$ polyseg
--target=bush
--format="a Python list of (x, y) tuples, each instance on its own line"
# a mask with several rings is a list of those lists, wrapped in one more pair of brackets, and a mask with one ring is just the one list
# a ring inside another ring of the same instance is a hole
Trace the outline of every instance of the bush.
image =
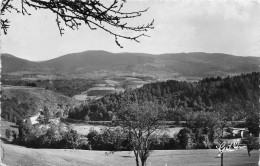
[(91, 150), (90, 145), (88, 140), (83, 138), (84, 139), (80, 139), (78, 144), (77, 149), (90, 150)]
[(28, 146), (30, 143), (29, 138), (32, 128), (31, 124), (26, 122), (22, 122), (19, 126), (19, 133), (18, 137), (19, 139), (19, 143), (22, 145)]
[(77, 131), (70, 129), (72, 130), (70, 130), (64, 134), (63, 141), (65, 145), (65, 148), (72, 149), (74, 149), (78, 147), (79, 143), (79, 134), (78, 136)]
[(199, 149), (206, 149), (210, 148), (210, 144), (211, 145), (209, 141), (208, 136), (205, 134), (201, 134), (198, 138), (197, 142), (196, 143), (196, 148)]
[(259, 135), (259, 116), (257, 115), (252, 115), (246, 118), (245, 124), (249, 131), (251, 133), (256, 137), (260, 136)]
[(127, 141), (127, 136), (125, 132), (121, 129), (120, 128), (112, 129), (107, 128), (100, 133), (94, 130), (90, 131), (88, 135), (87, 136), (89, 142), (90, 148), (90, 149), (97, 150), (105, 150), (112, 151), (121, 150), (125, 150), (129, 149)]
[(92, 149), (92, 147), (93, 145), (95, 150), (97, 148), (95, 146), (97, 145), (96, 140), (97, 142), (97, 138), (99, 134), (96, 130), (90, 130), (90, 131), (87, 136), (87, 138), (89, 142), (89, 147), (91, 151)]
[(219, 140), (217, 138), (216, 141), (215, 139), (213, 143), (212, 143), (210, 148), (215, 149), (219, 148), (221, 144)]
[(171, 143), (171, 139), (169, 135), (167, 134), (159, 135), (153, 134), (155, 135), (152, 135), (150, 139), (151, 139), (151, 149), (156, 150), (162, 150), (171, 148), (170, 143)]
[(33, 135), (37, 136), (34, 139), (34, 141), (37, 141), (40, 146), (40, 147), (49, 148), (64, 148), (64, 146), (62, 142), (64, 138), (64, 136), (66, 132), (61, 129), (59, 125), (52, 124), (51, 123), (50, 128), (46, 129), (42, 129), (41, 132), (33, 134)]
[(177, 135), (177, 137), (179, 140), (180, 146), (181, 144), (182, 149), (189, 149), (193, 148), (192, 137), (192, 133), (190, 129), (185, 127), (186, 128), (181, 129)]
[(12, 130), (12, 135), (14, 144), (17, 140), (18, 136), (18, 131), (16, 130)]
[(11, 129), (8, 128), (7, 130), (6, 128), (5, 135), (8, 141), (11, 137)]
[(39, 148), (77, 148), (79, 144), (79, 136), (75, 130), (67, 130), (63, 125), (59, 124), (44, 125), (38, 124), (32, 126), (28, 126), (24, 122), (23, 125), (19, 126), (19, 134), (18, 138), (19, 138), (17, 143), (28, 147)]
[(37, 87), (36, 83), (32, 82), (28, 82), (30, 83), (26, 83), (26, 86)]

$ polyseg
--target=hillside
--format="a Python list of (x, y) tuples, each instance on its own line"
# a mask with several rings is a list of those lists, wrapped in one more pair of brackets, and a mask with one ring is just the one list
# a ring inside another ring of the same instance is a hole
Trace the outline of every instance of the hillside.
[(100, 99), (80, 108), (76, 111), (70, 112), (69, 117), (76, 119), (83, 119), (86, 115), (90, 117), (90, 120), (111, 120), (109, 116), (110, 112), (115, 112), (122, 106), (129, 102), (137, 102), (141, 103), (145, 101), (158, 102), (165, 104), (169, 110), (168, 113), (167, 120), (173, 121), (186, 120), (188, 115), (193, 118), (193, 113), (212, 113), (213, 116), (216, 112), (223, 116), (225, 120), (229, 121), (236, 120), (243, 120), (250, 115), (258, 115), (259, 103), (259, 81), (260, 73), (258, 72), (247, 74), (243, 74), (236, 76), (223, 78), (217, 77), (206, 78), (197, 82), (193, 82), (170, 80), (145, 84), (143, 87), (122, 93), (118, 94), (110, 94)]
[(90, 72), (97, 71), (106, 70), (110, 71), (117, 70), (124, 66), (134, 66), (151, 62), (153, 61), (153, 58), (148, 56), (144, 54), (129, 54), (125, 53), (115, 54), (109, 52), (103, 51), (85, 51), (85, 52), (69, 54), (50, 60), (40, 63), (43, 65), (53, 70), (61, 72), (75, 73), (86, 72)]
[(163, 54), (161, 58), (164, 65), (176, 72), (188, 76), (198, 76), (198, 77), (202, 76), (206, 77), (211, 76), (220, 76), (237, 73), (244, 73), (251, 72), (260, 70), (258, 69), (259, 62), (259, 58), (255, 57), (248, 57), (234, 56), (226, 54), (214, 53), (210, 54), (197, 52), (198, 53), (191, 53), (169, 54)]
[(51, 60), (39, 62), (33, 62), (14, 57), (8, 54), (2, 54), (3, 73), (8, 73), (15, 72), (20, 74), (23, 73), (38, 73), (61, 74), (65, 75), (91, 78), (96, 77), (103, 77), (129, 75), (150, 76), (161, 79), (177, 79), (182, 80), (184, 79), (197, 80), (204, 77), (213, 76), (220, 76), (235, 75), (237, 74), (258, 71), (259, 58), (255, 57), (245, 57), (229, 55), (228, 54), (195, 52), (193, 53), (175, 53), (155, 55), (139, 53), (112, 53), (104, 51), (86, 51), (84, 52), (68, 54)]
[(2, 110), (1, 117), (10, 121), (16, 121), (19, 119), (25, 118), (34, 115), (41, 110), (44, 106), (48, 107), (53, 115), (59, 110), (63, 112), (63, 115), (67, 116), (66, 115), (70, 107), (79, 103), (70, 98), (60, 94), (41, 88), (28, 87), (18, 86), (3, 86), (2, 89), (2, 102), (1, 100), (2, 105), (1, 106)]
[(30, 61), (24, 59), (18, 58), (12, 55), (8, 54), (1, 54), (2, 70), (3, 73), (8, 73), (15, 72), (19, 71), (30, 72), (42, 71), (41, 66), (39, 63)]
[(22, 86), (26, 86), (42, 88), (46, 89), (71, 97), (77, 94), (79, 94), (83, 91), (85, 91), (92, 87), (96, 84), (100, 83), (102, 80), (83, 79), (79, 78), (69, 79), (54, 79), (50, 81), (49, 79), (42, 79), (38, 80), (26, 79), (19, 78), (11, 79), (4, 78), (3, 80), (2, 78), (2, 84), (5, 85)]

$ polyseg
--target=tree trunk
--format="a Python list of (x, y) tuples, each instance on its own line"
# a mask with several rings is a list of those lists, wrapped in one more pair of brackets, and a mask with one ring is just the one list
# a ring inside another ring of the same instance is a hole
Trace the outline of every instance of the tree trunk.
[(223, 151), (221, 154), (221, 166), (223, 166)]
[(141, 159), (142, 166), (146, 166), (146, 160), (148, 159)]
[(134, 151), (136, 162), (136, 166), (139, 166), (139, 158), (138, 160), (139, 155), (138, 157), (138, 152)]
[(137, 156), (136, 159), (136, 166), (139, 166), (139, 161)]

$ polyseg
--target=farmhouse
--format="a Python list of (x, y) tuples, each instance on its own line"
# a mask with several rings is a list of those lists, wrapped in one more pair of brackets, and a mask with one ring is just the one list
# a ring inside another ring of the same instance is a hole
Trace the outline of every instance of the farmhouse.
[(40, 113), (39, 111), (37, 114), (29, 118), (28, 120), (30, 120), (31, 124), (34, 124), (39, 123), (38, 118), (41, 114)]

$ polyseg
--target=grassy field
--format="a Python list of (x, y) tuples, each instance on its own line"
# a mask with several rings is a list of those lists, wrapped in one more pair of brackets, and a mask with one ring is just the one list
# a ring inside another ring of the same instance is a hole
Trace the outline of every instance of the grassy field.
[[(9, 144), (1, 141), (1, 150), (0, 148), (1, 156), (1, 161), (8, 166), (17, 166), (15, 165), (24, 166), (123, 166), (135, 166), (135, 161), (133, 153), (126, 152), (117, 152), (113, 154), (107, 154), (106, 151), (75, 150), (73, 149), (35, 149)], [(219, 150), (213, 149), (211, 150), (167, 150), (154, 151), (148, 159), (148, 166), (209, 166), (220, 166), (220, 158), (217, 157)], [(241, 149), (237, 151), (224, 153), (224, 165), (235, 166), (257, 166), (259, 159), (259, 151), (255, 150), (251, 152), (251, 157), (249, 157), (246, 150)], [(1, 137), (5, 137), (4, 133), (6, 128), (17, 129), (11, 126), (15, 124), (1, 120)], [(90, 126), (82, 126), (77, 129), (81, 130), (85, 128), (85, 132), (89, 131)], [(176, 132), (179, 128), (174, 128), (171, 132)], [(98, 128), (101, 126), (94, 126)]]
[[(1, 142), (1, 158), (3, 163), (9, 166), (21, 165), (22, 166), (123, 166), (135, 166), (135, 161), (133, 153), (125, 152), (117, 152), (113, 154), (106, 154), (105, 151), (74, 150), (68, 149), (35, 149), (27, 148), (19, 146), (7, 144)], [(218, 150), (170, 150), (168, 151), (154, 151), (148, 159), (148, 166), (211, 166), (220, 166), (220, 158), (217, 158)], [(259, 151), (251, 151), (251, 157), (248, 156), (246, 150), (239, 150), (234, 152), (228, 152), (224, 154), (224, 165), (235, 166), (257, 166), (259, 159)]]
[[(99, 132), (101, 132), (99, 131), (106, 128), (106, 126), (100, 125), (83, 124), (71, 124), (72, 129), (76, 130), (77, 132), (78, 133), (82, 135), (86, 135), (90, 132), (89, 131), (94, 129), (95, 130)], [(179, 132), (183, 127), (176, 127), (172, 128), (166, 128), (162, 130), (157, 130), (156, 133), (159, 134), (167, 134), (172, 137), (173, 137), (173, 135)]]

